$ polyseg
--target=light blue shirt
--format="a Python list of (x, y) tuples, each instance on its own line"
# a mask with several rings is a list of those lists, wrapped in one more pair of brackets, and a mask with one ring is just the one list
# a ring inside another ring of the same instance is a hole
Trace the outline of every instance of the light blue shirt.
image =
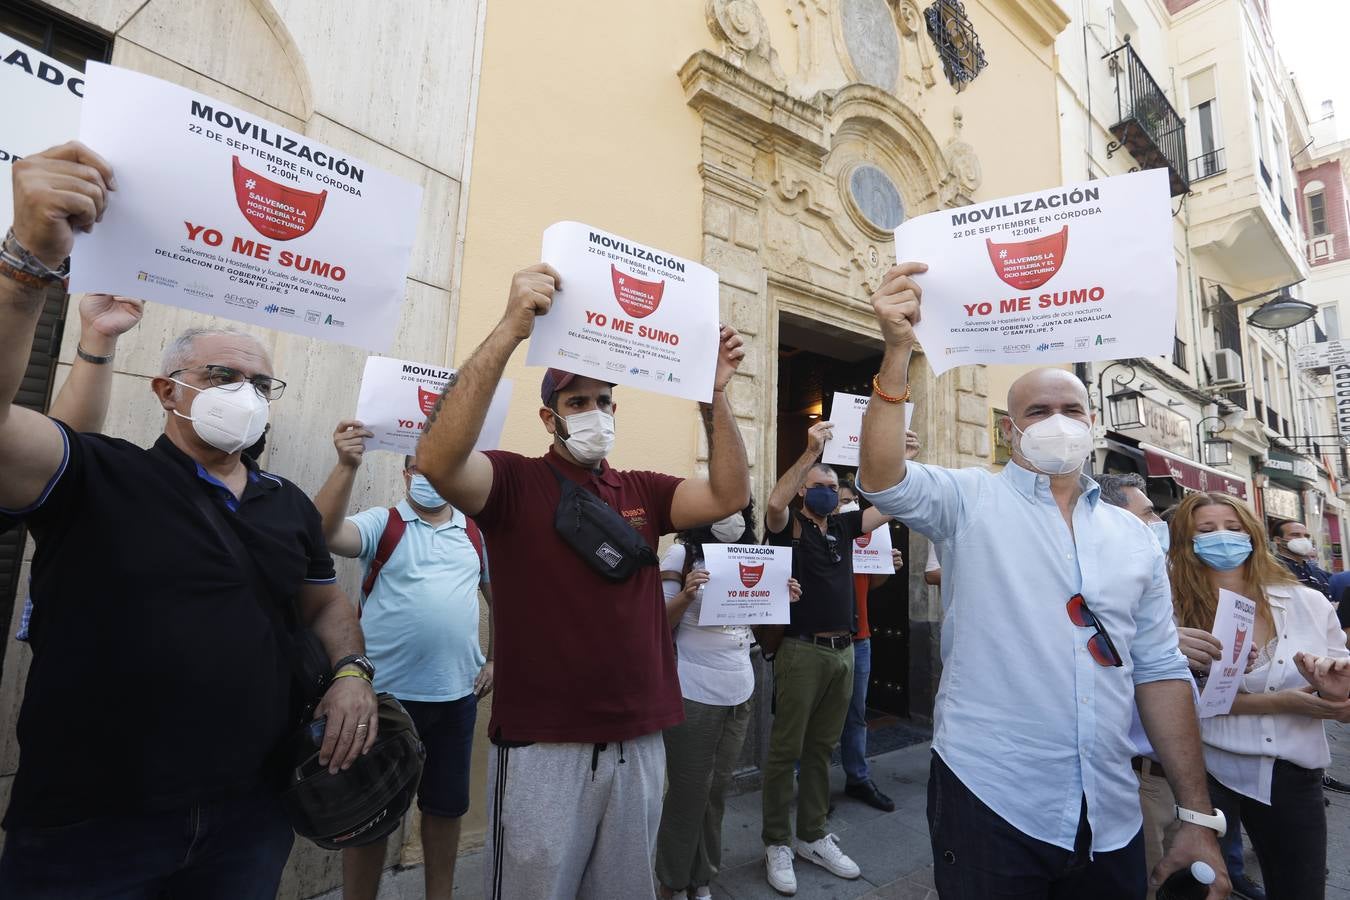
[[(1094, 853), (1124, 847), (1142, 827), (1137, 785), (1129, 760), (1136, 752), (1128, 736), (1136, 684), (1189, 677), (1172, 619), (1171, 591), (1161, 550), (1148, 528), (1129, 512), (1099, 501), (1099, 487), (1084, 476), (1070, 532), (1050, 492), (1049, 479), (1010, 462), (1000, 474), (977, 468), (952, 470), (910, 462), (902, 483), (865, 496), (880, 510), (929, 537), (940, 549), (943, 569), (941, 651), (943, 667), (934, 716), (934, 748), (966, 787), (1015, 828), (1034, 838), (1069, 850), (1074, 846), (1082, 800), (1086, 797)], [(1065, 603), (1079, 592), (1110, 635), (1125, 665), (1105, 668), (1094, 661), (1086, 646), (1094, 630), (1073, 625)]]
[[(464, 513), (456, 510), (450, 520), (436, 527), (424, 522), (405, 500), (395, 508), (408, 527), (380, 574), (363, 608), (361, 621), (368, 655), (376, 669), (374, 687), (404, 700), (433, 702), (455, 700), (472, 693), (474, 680), (485, 660), (479, 644), (479, 607), (480, 561), (466, 530)], [(348, 518), (361, 534), (360, 562), (368, 569), (388, 519), (387, 508), (371, 508)], [(480, 580), (488, 581), (484, 570)]]

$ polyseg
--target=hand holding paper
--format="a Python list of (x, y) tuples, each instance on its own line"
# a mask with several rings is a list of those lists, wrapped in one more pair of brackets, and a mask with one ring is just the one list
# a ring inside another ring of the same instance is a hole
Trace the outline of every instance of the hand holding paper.
[(1299, 671), (1321, 698), (1336, 701), (1350, 700), (1350, 659), (1321, 656), (1303, 652), (1297, 652), (1294, 659)]
[(729, 383), (745, 357), (744, 340), (734, 328), (722, 324), (719, 336), (720, 343), (713, 390), (718, 391), (724, 390)]
[(110, 165), (101, 157), (80, 142), (70, 142), (18, 160), (13, 166), (14, 214), (13, 230), (20, 244), (50, 268), (56, 269), (72, 253), (75, 231), (89, 232), (95, 223), (101, 220), (107, 203), (107, 195), (115, 183)]
[(1233, 701), (1239, 691), (1247, 665), (1247, 658), (1253, 643), (1256, 604), (1249, 599), (1226, 589), (1220, 589), (1212, 633), (1222, 642), (1224, 648), (1221, 657), (1213, 661), (1209, 670), (1209, 676), (1200, 697), (1198, 712), (1200, 718), (1227, 714), (1231, 709)]
[(905, 262), (892, 267), (885, 275), (881, 286), (872, 297), (872, 304), (887, 347), (906, 347), (912, 345), (916, 338), (914, 326), (920, 321), (922, 290), (912, 276), (926, 272), (929, 268), (925, 263)]
[(537, 318), (548, 313), (552, 305), (554, 294), (561, 286), (561, 277), (552, 266), (541, 262), (520, 271), (513, 276), (506, 310), (501, 323), (518, 342), (526, 340), (531, 336)]

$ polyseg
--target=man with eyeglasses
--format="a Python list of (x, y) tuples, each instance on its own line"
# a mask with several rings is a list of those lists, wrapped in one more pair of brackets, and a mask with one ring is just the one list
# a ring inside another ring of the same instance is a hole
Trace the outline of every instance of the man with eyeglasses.
[[(347, 767), (375, 741), (376, 704), (355, 612), (339, 589), (314, 506), (298, 488), (240, 458), (264, 430), (269, 403), (282, 395), (265, 347), (251, 334), (205, 329), (189, 331), (170, 344), (151, 390), (167, 414), (164, 433), (150, 450), (72, 427), (14, 404), (46, 294), (66, 273), (75, 231), (95, 228), (117, 185), (106, 162), (82, 144), (69, 143), (14, 163), (14, 221), (0, 257), (0, 529), (26, 523), (37, 543), (32, 569), (31, 665), (17, 729), (20, 759), (4, 821), (6, 840), (0, 863), (0, 895), (33, 898), (108, 896), (274, 897), (294, 836), (279, 803), (276, 752), (296, 725), (297, 693), (293, 689), (296, 622), (308, 624), (334, 665), (334, 678), (314, 714), (327, 717), (321, 757), (332, 773)], [(81, 346), (76, 353), (86, 362), (107, 367), (113, 358)]]
[(1151, 876), (1157, 882), (1199, 860), (1219, 873), (1208, 900), (1226, 898), (1230, 887), (1216, 839), (1226, 825), (1210, 802), (1188, 670), (1172, 620), (1171, 591), (1160, 546), (1141, 519), (1101, 501), (1099, 487), (1081, 472), (1094, 443), (1089, 400), (1084, 384), (1064, 369), (1036, 369), (1013, 382), (1001, 426), (1013, 457), (999, 474), (979, 467), (955, 470), (905, 461), (902, 441), (909, 366), (920, 309), (922, 263), (893, 266), (871, 299), (886, 346), (861, 434), (859, 488), (878, 507), (928, 537), (941, 549), (943, 571), (942, 673), (937, 702), (927, 811), (939, 897), (1007, 896), (1015, 884), (1017, 897), (1140, 900), (1147, 891), (1142, 822), (1128, 731), (1134, 702), (1176, 797), (1178, 825), (1172, 845)]
[[(838, 513), (839, 477), (833, 468), (820, 462), (825, 443), (832, 437), (833, 424), (819, 421), (808, 430), (806, 450), (777, 482), (766, 503), (766, 544), (793, 547), (793, 576), (802, 584), (802, 598), (791, 606), (790, 620), (774, 659), (775, 707), (767, 757), (763, 768), (762, 829), (768, 883), (778, 892), (791, 895), (797, 888), (793, 859), (797, 855), (847, 880), (860, 877), (860, 868), (839, 848), (836, 837), (825, 830), (829, 804), (829, 760), (842, 729), (852, 696), (854, 656), (852, 633), (857, 630), (852, 561), (852, 541), (891, 520), (874, 509)], [(796, 837), (790, 821), (794, 772), (799, 762)], [(788, 508), (795, 498), (801, 498), (800, 512)]]

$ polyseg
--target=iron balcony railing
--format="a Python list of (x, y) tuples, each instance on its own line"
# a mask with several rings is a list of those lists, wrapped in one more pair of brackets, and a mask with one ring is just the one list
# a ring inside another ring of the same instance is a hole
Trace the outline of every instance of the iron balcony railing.
[(1189, 181), (1193, 183), (1223, 173), (1226, 169), (1225, 153), (1224, 148), (1216, 148), (1216, 149), (1190, 160), (1189, 171)]
[(1140, 168), (1165, 168), (1169, 174), (1172, 196), (1184, 194), (1189, 188), (1184, 122), (1128, 41), (1104, 56), (1114, 76), (1118, 107), (1116, 124), (1110, 129), (1116, 140), (1108, 146), (1108, 157), (1123, 146), (1139, 164)]

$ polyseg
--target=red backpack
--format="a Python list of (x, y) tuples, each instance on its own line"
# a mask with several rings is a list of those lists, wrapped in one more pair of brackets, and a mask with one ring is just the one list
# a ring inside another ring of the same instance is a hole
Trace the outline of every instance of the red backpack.
[[(395, 506), (387, 509), (388, 517), (374, 555), (362, 584), (362, 600), (357, 612), (359, 617), (366, 600), (369, 596), (381, 571), (390, 558), (406, 531), (407, 525)], [(465, 516), (465, 524), (467, 535), (478, 557), (480, 565), (480, 576), (486, 573), (482, 534), (473, 519)]]

